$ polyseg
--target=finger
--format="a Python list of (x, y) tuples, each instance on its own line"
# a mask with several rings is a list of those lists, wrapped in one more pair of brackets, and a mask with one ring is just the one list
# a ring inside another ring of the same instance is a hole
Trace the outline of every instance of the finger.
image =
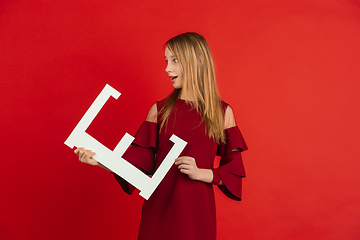
[(92, 157), (92, 151), (88, 150), (86, 152), (85, 150), (84, 157), (86, 160), (90, 160)]
[(177, 158), (176, 160), (175, 158), (175, 165), (177, 165), (181, 164), (181, 158)]
[(80, 157), (80, 161), (83, 163), (89, 163), (90, 159), (87, 155), (84, 155), (81, 159)]
[(180, 169), (180, 172), (184, 174), (189, 175), (190, 173), (190, 171), (185, 169)]
[(179, 164), (178, 165), (178, 166), (182, 165), (187, 166), (195, 166), (195, 163), (192, 161), (188, 160), (184, 160)]
[(191, 170), (193, 167), (190, 165), (182, 164), (178, 166), (178, 170), (179, 169)]
[(78, 148), (77, 147), (74, 151), (75, 154), (79, 156), (79, 153), (84, 150), (86, 150), (82, 147)]
[(75, 150), (83, 151), (86, 149), (84, 147), (80, 147)]
[(84, 157), (85, 151), (81, 150), (79, 152), (79, 157), (80, 159)]
[(194, 160), (194, 158), (187, 156), (182, 156), (176, 159), (181, 160), (190, 160), (190, 159)]
[(84, 159), (84, 152), (80, 152), (79, 155), (79, 159), (82, 163)]
[(85, 158), (89, 157), (90, 158), (92, 154), (92, 151), (90, 150), (83, 150), (81, 154), (82, 159), (83, 158)]
[(91, 157), (95, 154), (90, 150), (86, 150), (85, 153), (88, 157)]
[(176, 158), (175, 161), (182, 161), (182, 160), (190, 158), (191, 157), (186, 156), (183, 156)]
[(85, 150), (83, 153), (82, 151), (80, 158), (79, 156), (79, 160), (82, 162), (86, 162), (85, 163), (89, 161), (90, 158), (86, 152)]
[(176, 158), (175, 163), (177, 165), (186, 163), (184, 164), (190, 164), (194, 162), (194, 159), (192, 158), (186, 157), (182, 157), (177, 159)]

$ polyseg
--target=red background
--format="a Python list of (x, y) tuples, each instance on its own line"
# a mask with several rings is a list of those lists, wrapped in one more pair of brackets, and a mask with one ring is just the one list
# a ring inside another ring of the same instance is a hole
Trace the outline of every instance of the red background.
[(118, 101), (110, 100), (87, 132), (112, 149), (125, 132), (134, 135), (152, 103), (167, 96), (173, 89), (165, 72), (163, 45), (168, 38), (185, 31), (194, 31), (204, 34), (213, 52), (221, 97), (232, 105), (239, 125), (251, 149), (243, 154), (247, 175), (244, 182), (243, 201), (237, 202), (227, 199), (216, 189), (219, 240), (246, 239), (360, 239), (359, 143), (360, 127), (359, 99), (360, 81), (360, 3), (355, 0), (316, 0), (292, 1), (282, 0), (226, 1), (222, 0), (174, 1), (68, 1), (48, 1), (2, 0), (0, 4), (0, 70), (1, 190), (0, 239), (136, 239), (142, 199), (139, 195), (126, 196), (110, 174), (100, 169), (79, 163), (71, 150), (62, 144), (107, 82), (122, 93)]

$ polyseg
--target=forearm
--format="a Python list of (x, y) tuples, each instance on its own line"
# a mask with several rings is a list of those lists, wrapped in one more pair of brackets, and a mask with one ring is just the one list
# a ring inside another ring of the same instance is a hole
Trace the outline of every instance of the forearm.
[(97, 166), (102, 168), (110, 172), (111, 173), (112, 173), (114, 172), (99, 162), (97, 162)]
[[(198, 176), (196, 180), (201, 181), (207, 183), (211, 183), (213, 180), (214, 174), (213, 176), (213, 171), (210, 169), (199, 169)], [(223, 183), (221, 179), (218, 185), (223, 185)]]

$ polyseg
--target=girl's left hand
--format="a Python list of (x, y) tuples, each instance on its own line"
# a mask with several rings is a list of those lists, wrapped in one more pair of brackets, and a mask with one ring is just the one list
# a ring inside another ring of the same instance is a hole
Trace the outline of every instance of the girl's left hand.
[(191, 157), (185, 156), (183, 156), (176, 159), (175, 160), (175, 165), (177, 165), (179, 170), (183, 173), (188, 175), (190, 179), (195, 180), (197, 180), (199, 177), (200, 172), (198, 167), (197, 167), (195, 159)]

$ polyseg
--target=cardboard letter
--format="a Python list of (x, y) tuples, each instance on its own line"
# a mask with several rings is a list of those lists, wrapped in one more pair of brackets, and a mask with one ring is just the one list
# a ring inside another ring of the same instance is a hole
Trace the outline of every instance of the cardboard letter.
[(107, 83), (106, 85), (87, 111), (65, 142), (65, 144), (71, 148), (75, 147), (82, 147), (93, 151), (97, 154), (93, 157), (99, 162), (140, 190), (140, 195), (148, 200), (151, 195), (162, 180), (173, 164), (175, 159), (177, 158), (188, 143), (173, 134), (170, 139), (174, 144), (172, 148), (167, 155), (159, 167), (151, 178), (142, 172), (137, 168), (121, 157), (135, 138), (127, 133), (123, 137), (113, 151), (112, 151), (99, 142), (89, 134), (85, 132), (91, 123), (109, 98), (112, 95), (116, 100), (120, 95), (120, 93), (109, 85)]

